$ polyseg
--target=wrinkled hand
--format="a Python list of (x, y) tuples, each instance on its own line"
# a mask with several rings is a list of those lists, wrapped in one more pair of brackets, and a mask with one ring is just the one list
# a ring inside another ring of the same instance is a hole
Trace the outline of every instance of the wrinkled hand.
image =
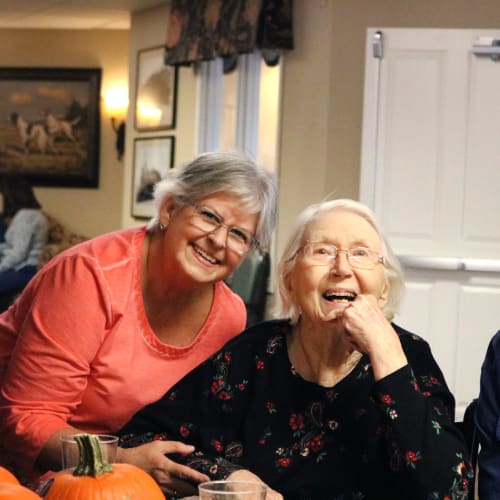
[(369, 355), (376, 380), (380, 379), (407, 364), (407, 360), (397, 334), (385, 317), (374, 296), (360, 294), (349, 306), (344, 309), (342, 319), (345, 330), (345, 339), (355, 350)]
[(371, 295), (360, 295), (343, 310), (342, 319), (345, 331), (345, 338), (358, 351), (368, 354), (373, 350), (377, 348), (379, 344), (393, 341), (394, 339), (399, 342), (393, 329), (380, 308), (375, 297)]
[(185, 465), (179, 464), (164, 455), (174, 453), (185, 455), (192, 453), (194, 450), (194, 446), (184, 444), (177, 441), (161, 441), (159, 440), (132, 448), (119, 448), (117, 456), (117, 461), (135, 465), (152, 475), (166, 493), (175, 496), (185, 496), (197, 494), (197, 484), (206, 481), (210, 481), (209, 477)]
[(251, 481), (258, 482), (263, 484), (267, 487), (266, 500), (283, 500), (283, 496), (276, 491), (272, 489), (259, 478), (259, 477), (248, 470), (237, 470), (229, 475), (226, 480), (243, 481)]

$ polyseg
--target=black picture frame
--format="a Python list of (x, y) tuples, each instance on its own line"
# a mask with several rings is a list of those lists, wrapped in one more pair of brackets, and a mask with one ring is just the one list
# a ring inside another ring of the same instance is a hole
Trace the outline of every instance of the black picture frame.
[(97, 188), (99, 179), (100, 123), (100, 89), (102, 72), (100, 68), (24, 68), (4, 67), (0, 69), (0, 123), (0, 175), (11, 174), (24, 175), (34, 186)]
[(165, 174), (169, 169), (174, 167), (175, 145), (175, 136), (170, 135), (166, 136), (160, 136), (140, 137), (134, 139), (132, 190), (131, 216), (138, 219), (149, 219), (155, 215), (155, 206), (153, 200), (153, 190), (154, 184), (163, 178)]
[(178, 66), (169, 66), (164, 63), (165, 46), (159, 46), (146, 49), (139, 50), (137, 54), (136, 81), (136, 90), (134, 106), (134, 126), (137, 131), (154, 131), (175, 129), (176, 124), (178, 77)]

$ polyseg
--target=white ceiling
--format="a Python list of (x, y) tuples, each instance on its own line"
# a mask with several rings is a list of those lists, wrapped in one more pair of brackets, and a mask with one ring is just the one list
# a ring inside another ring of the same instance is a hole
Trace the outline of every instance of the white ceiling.
[(21, 29), (130, 29), (130, 13), (143, 10), (162, 4), (166, 4), (169, 0), (0, 0), (0, 28)]

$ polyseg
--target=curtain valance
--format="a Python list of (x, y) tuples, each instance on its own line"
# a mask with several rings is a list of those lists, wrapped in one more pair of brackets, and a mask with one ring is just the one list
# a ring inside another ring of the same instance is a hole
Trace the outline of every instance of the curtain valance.
[(281, 51), (293, 49), (292, 0), (172, 0), (167, 36), (165, 62), (172, 65), (184, 65), (199, 61), (209, 60), (221, 57), (234, 62), (239, 54), (252, 52), (256, 48), (260, 49), (266, 62), (272, 65), (278, 62)]

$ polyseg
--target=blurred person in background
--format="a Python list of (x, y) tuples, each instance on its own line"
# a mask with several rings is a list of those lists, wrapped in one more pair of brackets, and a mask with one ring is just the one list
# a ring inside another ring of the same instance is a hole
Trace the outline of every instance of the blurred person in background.
[(3, 199), (3, 221), (5, 225), (3, 240), (0, 244), (0, 294), (11, 294), (22, 290), (37, 272), (39, 259), (48, 237), (48, 222), (30, 184), (23, 177), (13, 176), (4, 176), (0, 182), (0, 189)]

